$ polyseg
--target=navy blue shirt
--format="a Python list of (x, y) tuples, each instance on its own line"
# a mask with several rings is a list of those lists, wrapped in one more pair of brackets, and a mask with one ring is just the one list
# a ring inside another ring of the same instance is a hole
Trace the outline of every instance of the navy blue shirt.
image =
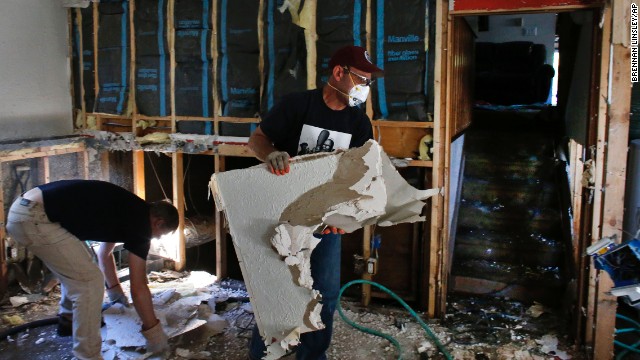
[(292, 156), (321, 152), (332, 151), (340, 148), (345, 149), (361, 146), (373, 136), (371, 124), (363, 110), (358, 107), (347, 107), (341, 110), (334, 110), (328, 107), (323, 99), (321, 88), (307, 91), (288, 94), (277, 104), (273, 107), (260, 123), (260, 127), (264, 133), (273, 143), (278, 150), (287, 152)]
[(127, 190), (109, 182), (90, 180), (62, 180), (38, 186), (42, 190), (45, 212), (50, 220), (57, 223), (81, 240), (87, 240), (112, 243), (119, 242), (124, 243), (124, 248), (145, 260), (149, 252), (151, 236), (150, 207), (145, 201)]

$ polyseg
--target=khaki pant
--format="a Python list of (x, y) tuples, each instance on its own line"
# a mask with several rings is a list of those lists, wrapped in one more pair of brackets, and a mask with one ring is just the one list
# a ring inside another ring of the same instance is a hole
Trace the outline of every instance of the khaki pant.
[(101, 305), (104, 294), (104, 278), (98, 266), (94, 263), (86, 245), (79, 239), (56, 223), (52, 223), (48, 218), (42, 204), (20, 197), (11, 206), (6, 227), (13, 240), (25, 247), (44, 262), (53, 273), (57, 275), (61, 283), (62, 293), (60, 308), (61, 313), (73, 313), (73, 354), (79, 359), (101, 360)]

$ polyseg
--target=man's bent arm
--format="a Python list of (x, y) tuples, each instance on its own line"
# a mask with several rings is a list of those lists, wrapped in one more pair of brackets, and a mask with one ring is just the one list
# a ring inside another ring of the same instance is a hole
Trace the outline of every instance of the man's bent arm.
[(249, 148), (253, 151), (258, 159), (264, 162), (267, 156), (271, 153), (278, 150), (273, 146), (271, 141), (267, 135), (262, 131), (260, 127), (257, 127), (255, 131), (251, 135), (249, 139), (248, 144)]
[(143, 330), (149, 329), (157, 324), (158, 320), (154, 312), (151, 294), (147, 284), (146, 261), (133, 253), (129, 253), (129, 266), (130, 274), (131, 294), (134, 306), (143, 324)]
[(105, 278), (106, 286), (108, 288), (113, 287), (119, 284), (119, 280), (117, 276), (115, 261), (113, 255), (113, 251), (116, 245), (115, 243), (107, 243), (105, 242), (100, 244), (98, 248), (97, 255), (99, 266)]

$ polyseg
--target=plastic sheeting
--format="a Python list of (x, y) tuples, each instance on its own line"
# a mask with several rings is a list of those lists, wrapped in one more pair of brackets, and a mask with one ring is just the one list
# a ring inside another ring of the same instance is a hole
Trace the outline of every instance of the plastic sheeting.
[(425, 48), (425, 30), (428, 25), (427, 0), (375, 0), (372, 5), (372, 29), (373, 49), (372, 59), (374, 63), (385, 71), (384, 78), (379, 79), (372, 90), (374, 102), (374, 118), (383, 119), (408, 121), (427, 121), (427, 85), (426, 81), (427, 59)]
[(335, 0), (318, 1), (317, 7), (316, 30), (318, 36), (318, 40), (316, 44), (317, 52), (317, 63), (316, 67), (318, 88), (327, 82), (329, 74), (328, 63), (333, 52), (341, 47), (348, 45), (353, 45), (366, 47), (366, 0), (345, 1)]
[[(219, 0), (218, 5), (218, 55), (218, 69), (219, 73), (217, 86), (219, 90), (222, 112), (222, 116), (239, 117), (256, 117), (259, 111), (260, 85), (260, 73), (259, 69), (260, 51), (258, 37), (258, 15), (260, 2), (256, 0)], [(241, 136), (247, 136), (250, 131), (250, 124), (240, 124), (222, 123), (220, 129), (222, 135)]]
[[(213, 117), (212, 85), (212, 58), (211, 54), (212, 18), (212, 7), (211, 0), (188, 1), (184, 0), (176, 0), (174, 19), (176, 32), (175, 37), (175, 54), (176, 58), (175, 83), (176, 115), (181, 116)], [(205, 124), (204, 134), (211, 134), (211, 122)]]
[(129, 61), (130, 57), (129, 50), (129, 1), (102, 1), (99, 5), (98, 56), (98, 68), (99, 90), (95, 112), (123, 115), (126, 109), (129, 91)]
[(96, 96), (95, 91), (95, 78), (94, 73), (95, 69), (94, 48), (93, 26), (94, 22), (92, 8), (87, 8), (85, 9), (81, 9), (82, 25), (82, 33), (83, 35), (81, 39), (82, 44), (83, 78), (85, 109), (89, 112), (93, 112), (94, 110)]
[(268, 0), (263, 20), (265, 37), (263, 43), (265, 87), (261, 103), (261, 110), (264, 114), (273, 107), (283, 95), (293, 92), (306, 90), (306, 47), (303, 29), (293, 23), (290, 11), (297, 11), (293, 9), (286, 9), (278, 6), (280, 1)]
[(139, 113), (143, 115), (154, 116), (170, 116), (170, 64), (168, 46), (166, 34), (167, 0), (137, 0), (134, 15), (136, 50), (136, 75), (135, 79), (136, 91), (136, 102)]
[(79, 23), (82, 19), (73, 11), (74, 17), (72, 23), (71, 33), (72, 55), (73, 83), (73, 95), (74, 109), (81, 109), (83, 100), (81, 88), (82, 90), (83, 85), (81, 81), (80, 60), (82, 56), (81, 51), (81, 36)]

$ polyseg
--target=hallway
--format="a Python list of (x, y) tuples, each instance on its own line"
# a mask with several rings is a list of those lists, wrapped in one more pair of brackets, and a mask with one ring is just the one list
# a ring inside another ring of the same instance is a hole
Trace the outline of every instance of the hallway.
[(564, 249), (558, 192), (557, 177), (559, 163), (555, 159), (555, 137), (557, 133), (552, 123), (543, 118), (544, 110), (508, 111), (475, 110), (473, 123), (465, 134), (465, 164), (457, 224), (452, 272), (453, 290), (461, 293), (484, 294), (521, 300), (526, 302), (537, 301), (556, 306), (562, 299), (566, 281)]

